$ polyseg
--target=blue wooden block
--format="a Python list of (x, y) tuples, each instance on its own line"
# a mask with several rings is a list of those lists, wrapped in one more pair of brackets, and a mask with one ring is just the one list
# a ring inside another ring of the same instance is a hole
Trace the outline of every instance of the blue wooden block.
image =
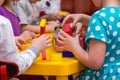
[(73, 53), (68, 51), (63, 51), (62, 54), (63, 57), (74, 57)]
[(63, 22), (64, 18), (62, 18), (58, 21), (61, 23)]

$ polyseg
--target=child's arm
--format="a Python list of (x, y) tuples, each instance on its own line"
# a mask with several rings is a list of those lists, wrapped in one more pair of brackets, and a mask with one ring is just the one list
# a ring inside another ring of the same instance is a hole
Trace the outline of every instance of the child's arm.
[(34, 33), (39, 33), (40, 27), (36, 25), (23, 24), (21, 24), (21, 31), (23, 32), (27, 30), (27, 31), (36, 32)]
[(20, 36), (21, 37), (25, 40), (27, 41), (32, 39), (36, 38), (36, 34), (33, 32), (27, 31), (25, 31), (21, 33)]
[(79, 44), (79, 35), (75, 36), (77, 37), (72, 37), (63, 31), (61, 29), (60, 32), (59, 32), (57, 41), (62, 45), (64, 45), (60, 47), (61, 49), (71, 51), (80, 62), (87, 67), (92, 68), (90, 69), (95, 69), (95, 70), (100, 68), (102, 65), (104, 61), (105, 54), (106, 48), (106, 44), (103, 42), (98, 40), (92, 39), (90, 39), (89, 50), (90, 51), (85, 51)]
[(74, 27), (76, 24), (76, 23), (80, 22), (86, 26), (87, 26), (91, 16), (84, 14), (71, 14), (67, 16), (66, 16), (62, 24), (62, 26), (67, 22), (71, 22), (72, 21)]
[[(26, 24), (22, 24), (21, 27), (22, 32), (28, 30), (26, 31), (30, 31), (32, 32), (39, 33), (40, 32), (40, 28), (39, 25), (32, 25)], [(44, 31), (49, 32), (53, 32), (55, 27), (61, 24), (57, 21), (56, 21), (54, 22), (49, 23), (46, 27), (46, 30)]]
[(47, 14), (43, 16), (40, 17), (40, 19), (43, 19), (44, 18), (50, 21), (55, 20), (59, 20), (61, 17), (59, 14), (55, 13), (51, 14)]
[(50, 37), (44, 34), (39, 37), (34, 39), (32, 42), (30, 47), (26, 50), (19, 54), (18, 53), (18, 49), (16, 47), (14, 36), (12, 29), (12, 28), (11, 24), (9, 20), (1, 16), (0, 17), (0, 53), (3, 53), (1, 54), (0, 55), (0, 59), (4, 59), (8, 60), (13, 61), (19, 66), (19, 74), (20, 74), (29, 68), (39, 54), (41, 50), (43, 50), (51, 46), (51, 44), (50, 41), (51, 43)]

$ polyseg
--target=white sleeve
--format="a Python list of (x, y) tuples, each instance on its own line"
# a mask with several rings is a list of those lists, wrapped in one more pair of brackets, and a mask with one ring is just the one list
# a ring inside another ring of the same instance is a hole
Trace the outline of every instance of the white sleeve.
[(41, 1), (37, 1), (39, 2), (35, 3), (36, 9), (37, 7), (38, 15), (42, 10), (42, 4), (43, 0)]
[(19, 74), (20, 74), (26, 71), (32, 64), (37, 56), (34, 54), (32, 50), (29, 49), (23, 52), (18, 55), (16, 55), (15, 60), (15, 61), (19, 67)]
[(21, 2), (24, 0), (20, 1), (15, 5), (17, 12), (16, 12), (20, 19), (20, 24), (29, 24), (28, 21), (28, 17), (26, 11), (27, 13), (26, 9), (27, 11), (26, 6), (26, 2), (24, 1), (25, 2)]
[(27, 50), (19, 54), (18, 51), (17, 47), (16, 46), (15, 42), (14, 38), (15, 40), (13, 33), (11, 24), (9, 20), (1, 16), (0, 17), (0, 59), (6, 59), (14, 62), (18, 64), (19, 68), (19, 74), (23, 73), (23, 72), (29, 68), (34, 61), (38, 54), (37, 52), (37, 54), (32, 51), (31, 49), (27, 49)]

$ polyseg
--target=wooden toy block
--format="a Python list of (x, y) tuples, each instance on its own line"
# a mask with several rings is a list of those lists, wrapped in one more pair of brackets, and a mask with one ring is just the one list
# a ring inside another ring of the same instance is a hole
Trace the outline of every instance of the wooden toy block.
[(45, 33), (45, 29), (47, 22), (46, 24), (46, 19), (41, 19), (40, 24), (40, 35), (44, 34)]
[(63, 31), (64, 31), (70, 35), (72, 36), (72, 33), (71, 28), (69, 23), (65, 24), (63, 27)]
[[(47, 23), (46, 19), (41, 19), (40, 24), (40, 35), (41, 35), (45, 33), (45, 28)], [(44, 49), (42, 52), (42, 59), (45, 60), (46, 60), (46, 53)], [(42, 46), (42, 45), (41, 44), (41, 46)]]
[(62, 16), (66, 16), (68, 14), (64, 11), (60, 11), (60, 13), (58, 13)]

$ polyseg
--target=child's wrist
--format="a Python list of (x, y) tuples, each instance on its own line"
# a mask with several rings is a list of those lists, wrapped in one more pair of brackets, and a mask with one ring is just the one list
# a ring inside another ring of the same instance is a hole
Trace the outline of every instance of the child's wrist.
[(51, 26), (46, 26), (45, 31), (46, 32), (52, 32), (54, 31), (49, 28)]
[(37, 56), (38, 56), (40, 51), (34, 46), (31, 45), (28, 49), (32, 50), (36, 55)]

